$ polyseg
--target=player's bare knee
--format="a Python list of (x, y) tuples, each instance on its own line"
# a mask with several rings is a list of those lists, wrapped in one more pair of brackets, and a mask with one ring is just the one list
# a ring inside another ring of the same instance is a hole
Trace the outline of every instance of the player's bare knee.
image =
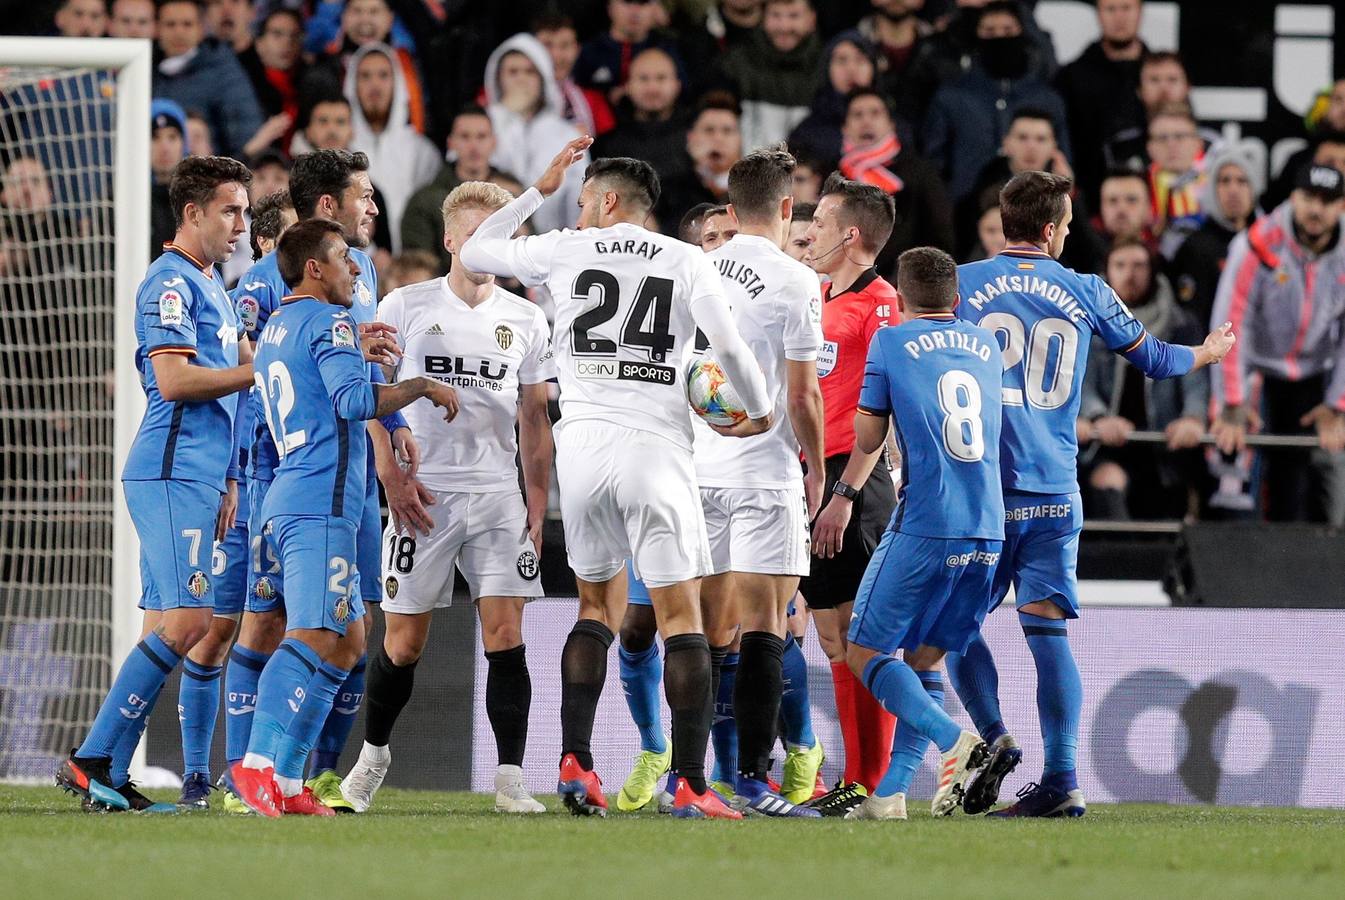
[(1068, 618), (1064, 609), (1051, 600), (1039, 600), (1022, 605), (1018, 608), (1018, 612), (1025, 613), (1043, 618), (1061, 620)]
[(365, 653), (365, 644), (366, 632), (363, 620), (355, 620), (348, 626), (345, 634), (338, 637), (331, 654), (324, 659), (339, 668), (348, 670), (354, 667)]
[(481, 623), (482, 644), (486, 652), (494, 652), (511, 649), (523, 643), (521, 627), (522, 623), (523, 601), (519, 598), (484, 598), (477, 606)]
[(857, 678), (862, 678), (865, 668), (873, 657), (878, 655), (874, 650), (854, 644), (848, 644), (843, 659)]
[(409, 665), (419, 660), (423, 652), (428, 639), (429, 623), (419, 621), (420, 617), (390, 614), (386, 616), (386, 629), (383, 640), (383, 648), (390, 661), (396, 666), (400, 667)]
[(653, 643), (657, 633), (657, 624), (653, 609), (649, 606), (630, 604), (623, 618), (620, 629), (620, 643), (622, 648), (631, 653), (644, 653)]
[(918, 672), (927, 671), (938, 671), (946, 652), (942, 649), (926, 645), (923, 645), (914, 650), (908, 650), (903, 653), (903, 659), (911, 668)]
[(236, 620), (227, 616), (214, 616), (206, 634), (192, 649), (188, 656), (195, 663), (206, 666), (216, 666), (223, 665), (228, 655), (237, 626)]

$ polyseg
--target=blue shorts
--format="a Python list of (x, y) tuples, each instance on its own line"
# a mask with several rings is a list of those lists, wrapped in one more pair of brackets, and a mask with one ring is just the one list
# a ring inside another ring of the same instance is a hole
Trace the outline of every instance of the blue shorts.
[(361, 596), (364, 603), (379, 603), (383, 599), (382, 554), (383, 529), (377, 479), (371, 477), (356, 537), (356, 554)]
[(1015, 605), (1019, 608), (1030, 603), (1045, 600), (1053, 602), (1070, 618), (1078, 618), (1077, 567), (1078, 551), (1083, 519), (1081, 494), (1031, 494), (1007, 491), (1004, 495), (1006, 514), (1004, 551), (994, 579), (993, 603), (996, 607), (1006, 598), (1011, 584), (1015, 590)]
[(355, 561), (357, 524), (349, 520), (327, 516), (300, 516), (282, 515), (273, 517), (267, 522), (268, 538), (278, 551), (287, 586), (286, 612), (288, 629), (325, 629), (344, 635), (349, 623), (363, 617), (364, 609), (360, 594), (360, 578)]
[(854, 605), (848, 635), (848, 641), (886, 654), (901, 649), (913, 650), (923, 645), (962, 653), (978, 631), (990, 607), (990, 591), (995, 569), (1001, 555), (1002, 544), (999, 540), (930, 538), (889, 531), (885, 533), (866, 569)]
[(628, 584), (628, 603), (641, 606), (652, 606), (652, 600), (648, 588), (635, 574), (631, 560), (626, 560)]
[(266, 613), (284, 609), (283, 581), (279, 557), (273, 544), (265, 538), (265, 522), (261, 515), (262, 504), (271, 483), (269, 479), (252, 478), (247, 482), (247, 490), (251, 512), (248, 529), (249, 563), (245, 608), (247, 612)]
[(215, 603), (215, 588), (211, 575), (213, 538), (221, 495), (213, 486), (196, 481), (174, 480), (128, 481), (122, 482), (127, 504), (140, 542), (141, 609), (159, 611), (180, 608), (212, 608)]
[(215, 543), (212, 561), (212, 574), (214, 582), (214, 608), (216, 616), (235, 616), (243, 611), (248, 590), (249, 544), (247, 525), (236, 525), (230, 528), (224, 541)]

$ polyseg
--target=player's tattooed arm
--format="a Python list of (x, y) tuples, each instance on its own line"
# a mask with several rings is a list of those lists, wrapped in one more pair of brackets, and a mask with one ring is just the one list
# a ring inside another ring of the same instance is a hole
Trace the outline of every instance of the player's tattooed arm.
[(387, 416), (404, 408), (417, 399), (426, 398), (445, 411), (444, 420), (451, 422), (456, 416), (459, 409), (459, 401), (455, 390), (448, 386), (424, 376), (418, 376), (390, 385), (374, 384), (376, 399), (374, 418), (381, 418)]

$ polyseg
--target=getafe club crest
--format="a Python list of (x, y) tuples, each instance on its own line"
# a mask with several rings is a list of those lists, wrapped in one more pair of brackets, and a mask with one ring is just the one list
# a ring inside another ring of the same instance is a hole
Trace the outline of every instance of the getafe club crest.
[(203, 598), (208, 593), (210, 586), (208, 577), (203, 571), (197, 570), (190, 577), (187, 583), (187, 589), (191, 596), (198, 600)]
[(373, 300), (372, 294), (368, 286), (363, 281), (357, 281), (355, 289), (356, 296), (361, 305), (367, 306), (371, 304)]
[(268, 601), (274, 599), (277, 594), (276, 586), (269, 576), (262, 576), (257, 581), (254, 587), (254, 593), (257, 598), (264, 601)]
[(333, 608), (333, 615), (334, 621), (338, 624), (345, 624), (350, 618), (351, 613), (349, 597), (341, 597), (335, 604)]
[(506, 351), (511, 347), (514, 337), (512, 329), (508, 326), (503, 324), (498, 324), (495, 329), (495, 338), (501, 350)]

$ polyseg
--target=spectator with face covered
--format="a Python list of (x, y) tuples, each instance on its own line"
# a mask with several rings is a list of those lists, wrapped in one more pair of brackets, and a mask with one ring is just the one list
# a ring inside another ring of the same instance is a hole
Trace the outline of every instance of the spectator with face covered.
[(1265, 429), (1274, 434), (1316, 434), (1321, 451), (1313, 453), (1307, 466), (1300, 455), (1266, 451), (1263, 460), (1267, 518), (1273, 521), (1331, 522), (1338, 527), (1345, 521), (1345, 482), (1341, 451), (1345, 444), (1345, 306), (1339, 302), (1341, 284), (1345, 282), (1345, 242), (1341, 241), (1345, 203), (1345, 177), (1335, 168), (1313, 165), (1301, 170), (1290, 200), (1259, 219), (1232, 240), (1215, 299), (1212, 321), (1231, 321), (1238, 340), (1212, 378), (1219, 416), (1215, 426), (1220, 448), (1226, 452), (1243, 449), (1246, 431), (1260, 419), (1252, 403), (1250, 380), (1254, 373), (1260, 375)]
[(897, 135), (893, 118), (884, 98), (874, 89), (859, 89), (849, 96), (843, 133), (843, 154), (838, 169), (848, 179), (876, 186), (893, 197), (896, 215), (891, 234), (879, 253), (876, 265), (881, 274), (891, 273), (897, 257), (906, 250), (919, 245), (935, 246), (951, 253), (954, 243), (951, 209), (943, 185), (933, 167), (912, 149), (903, 145)]
[(351, 148), (367, 153), (370, 162), (369, 175), (383, 195), (382, 217), (386, 217), (394, 254), (400, 251), (400, 227), (402, 214), (415, 191), (432, 181), (440, 168), (441, 156), (430, 141), (411, 126), (406, 85), (393, 48), (380, 44), (366, 44), (353, 54), (348, 67), (344, 94), (351, 102), (353, 136)]
[[(1083, 450), (1089, 488), (1089, 515), (1107, 519), (1163, 519), (1184, 517), (1197, 509), (1207, 480), (1198, 447), (1206, 426), (1210, 389), (1210, 369), (1203, 368), (1177, 378), (1153, 381), (1119, 355), (1112, 354), (1096, 336), (1081, 389), (1080, 432), (1091, 436), (1095, 443)], [(1174, 344), (1197, 345), (1203, 340), (1204, 326), (1178, 304), (1168, 281), (1158, 270), (1158, 257), (1138, 240), (1129, 237), (1113, 244), (1106, 257), (1105, 279), (1151, 336)], [(1166, 450), (1153, 445), (1129, 443), (1130, 435), (1137, 430), (1163, 431), (1167, 438)], [(1191, 490), (1199, 485), (1201, 492), (1193, 497)]]
[[(847, 98), (856, 89), (874, 87), (877, 64), (874, 48), (858, 31), (851, 30), (839, 34), (829, 42), (823, 52), (821, 67), (821, 82), (807, 118), (800, 122), (789, 135), (789, 146), (813, 158), (835, 161), (840, 159), (842, 151), (842, 128), (844, 124)], [(914, 137), (903, 132), (903, 139), (909, 143)]]
[(691, 170), (691, 161), (685, 149), (686, 116), (679, 113), (678, 102), (682, 88), (674, 60), (661, 48), (648, 48), (631, 61), (625, 99), (617, 106), (617, 126), (598, 139), (591, 150), (594, 157), (630, 157), (645, 160), (652, 165), (662, 181), (685, 176)]
[[(488, 103), (487, 108), (497, 139), (492, 164), (531, 185), (542, 174), (555, 156), (578, 132), (562, 115), (563, 103), (554, 75), (553, 63), (545, 47), (532, 34), (520, 33), (506, 40), (491, 53), (485, 72), (485, 87)], [(585, 164), (577, 164), (568, 168), (561, 188), (551, 195), (532, 217), (533, 226), (539, 232), (573, 226), (577, 213), (577, 204)]]
[(926, 154), (942, 174), (955, 201), (974, 191), (976, 179), (985, 165), (993, 159), (1017, 110), (1027, 106), (1042, 110), (1050, 116), (1061, 151), (1068, 160), (1070, 154), (1063, 102), (1049, 84), (1031, 69), (1031, 41), (1023, 25), (1023, 13), (1017, 4), (1004, 0), (992, 0), (980, 9), (976, 28), (977, 42), (973, 62), (967, 73), (935, 92), (923, 133)]
[(739, 121), (740, 110), (733, 96), (721, 91), (714, 91), (702, 98), (686, 132), (685, 148), (692, 161), (691, 170), (683, 175), (667, 179), (664, 183), (656, 213), (666, 232), (672, 234), (671, 225), (680, 221), (685, 212), (699, 203), (721, 205), (727, 202), (728, 173), (732, 166), (743, 154), (743, 144)]
[(780, 142), (809, 114), (808, 102), (816, 93), (821, 80), (819, 72), (823, 48), (816, 31), (816, 15), (811, 0), (766, 0), (762, 28), (747, 43), (733, 48), (722, 58), (721, 69), (723, 77), (741, 103), (743, 144), (749, 150)]
[(1205, 213), (1203, 224), (1183, 242), (1170, 265), (1179, 301), (1201, 322), (1209, 322), (1220, 276), (1233, 238), (1258, 216), (1258, 200), (1264, 184), (1253, 147), (1246, 143), (1229, 142), (1215, 147), (1205, 161), (1206, 176), (1203, 182), (1201, 206)]

